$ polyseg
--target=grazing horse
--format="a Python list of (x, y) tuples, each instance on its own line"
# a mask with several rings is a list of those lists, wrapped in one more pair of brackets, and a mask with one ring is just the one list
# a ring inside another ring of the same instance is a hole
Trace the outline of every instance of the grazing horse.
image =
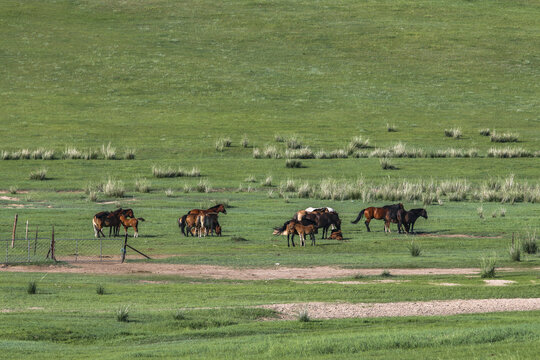
[(218, 221), (217, 223), (218, 214), (216, 213), (208, 213), (204, 214), (205, 213), (197, 215), (197, 225), (200, 229), (199, 233), (199, 237), (206, 236), (209, 234), (213, 236), (216, 226), (216, 224), (219, 225)]
[(122, 213), (120, 213), (119, 218), (119, 219), (125, 230), (125, 234), (127, 235), (128, 228), (131, 227), (134, 229), (134, 236), (132, 237), (138, 237), (138, 222), (141, 221), (145, 221), (145, 219), (143, 218), (128, 218)]
[(339, 219), (339, 215), (335, 212), (325, 212), (321, 213), (313, 212), (304, 216), (303, 220), (310, 220), (314, 222), (318, 228), (323, 228), (321, 240), (328, 237), (328, 232), (329, 228), (340, 230), (341, 228), (341, 220)]
[(423, 217), (426, 219), (428, 219), (427, 211), (421, 207), (416, 209), (412, 209), (408, 211), (398, 211), (397, 215), (398, 217), (398, 221), (403, 224), (407, 233), (411, 232), (412, 234), (414, 231), (414, 225), (416, 221), (419, 217)]
[(299, 235), (301, 242), (301, 246), (305, 246), (305, 236), (310, 235), (312, 241), (311, 245), (315, 247), (315, 233), (317, 229), (316, 225), (312, 224), (308, 225), (304, 225), (300, 222), (294, 221), (295, 220), (288, 222), (287, 228), (287, 232), (292, 234), (293, 247), (294, 245), (294, 237), (295, 233)]
[(327, 207), (316, 208), (312, 207), (309, 207), (304, 210), (301, 210), (297, 212), (293, 218), (297, 220), (298, 221), (302, 221), (303, 217), (308, 214), (313, 213), (321, 214), (324, 213), (331, 212), (335, 212), (335, 210), (331, 208)]
[[(293, 230), (293, 233), (290, 233), (287, 228), (287, 227), (290, 222), (294, 222), (294, 220), (290, 220), (286, 222), (285, 222), (283, 226), (278, 228), (274, 228), (273, 235), (280, 235), (287, 236), (287, 243), (289, 248), (290, 246), (290, 235), (294, 235), (295, 231), (294, 233), (295, 230)], [(292, 239), (292, 246), (295, 247), (294, 239)]]
[(124, 209), (120, 208), (112, 212), (103, 211), (105, 212), (100, 212), (94, 215), (92, 222), (94, 230), (95, 236), (99, 238), (101, 233), (101, 236), (106, 237), (102, 231), (102, 227), (110, 227), (109, 237), (111, 237), (112, 230), (119, 225), (119, 221), (118, 216)]
[(400, 204), (387, 205), (380, 207), (369, 207), (365, 209), (361, 210), (359, 214), (355, 220), (350, 223), (355, 224), (365, 215), (366, 219), (365, 224), (368, 232), (370, 232), (369, 224), (372, 219), (380, 220), (383, 219), (385, 220), (385, 233), (389, 228), (389, 222), (386, 221), (387, 214), (390, 212), (390, 216), (391, 218), (395, 217), (393, 213), (400, 209), (404, 209), (403, 204), (399, 203)]
[(217, 213), (221, 212), (225, 214), (227, 214), (225, 207), (223, 204), (219, 204), (205, 210), (201, 209), (194, 209), (189, 211), (188, 214), (192, 214), (197, 215), (203, 213)]

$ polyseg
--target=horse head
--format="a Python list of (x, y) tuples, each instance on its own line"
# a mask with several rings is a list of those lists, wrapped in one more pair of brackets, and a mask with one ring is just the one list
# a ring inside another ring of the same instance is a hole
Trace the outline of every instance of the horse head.
[(426, 219), (428, 219), (427, 211), (424, 209), (423, 208), (420, 214), (420, 215)]
[(134, 214), (132, 209), (125, 209), (121, 211), (124, 216), (134, 218)]

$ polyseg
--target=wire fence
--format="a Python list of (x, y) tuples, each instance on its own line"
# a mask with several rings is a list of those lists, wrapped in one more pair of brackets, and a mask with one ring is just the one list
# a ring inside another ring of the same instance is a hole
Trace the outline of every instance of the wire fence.
[[(124, 245), (124, 237), (113, 237), (111, 238), (101, 238), (71, 239), (54, 238), (54, 256), (57, 261), (74, 262), (121, 262)], [(44, 262), (52, 259), (51, 249), (52, 237), (40, 237), (38, 238), (30, 238), (0, 239), (0, 246), (6, 251), (1, 262), (6, 264)]]

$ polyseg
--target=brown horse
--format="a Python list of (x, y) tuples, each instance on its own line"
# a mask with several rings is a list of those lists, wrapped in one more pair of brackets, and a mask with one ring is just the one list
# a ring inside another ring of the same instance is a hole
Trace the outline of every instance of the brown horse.
[(385, 232), (389, 230), (389, 219), (387, 222), (386, 218), (390, 216), (390, 220), (398, 215), (394, 214), (400, 209), (404, 209), (403, 204), (399, 203), (400, 204), (387, 205), (380, 207), (369, 207), (365, 209), (361, 210), (357, 218), (350, 223), (355, 224), (364, 216), (366, 217), (365, 224), (368, 232), (370, 232), (369, 224), (372, 219), (380, 220), (385, 219)]
[(426, 219), (428, 219), (427, 211), (421, 207), (416, 209), (412, 209), (408, 211), (400, 210), (397, 213), (398, 221), (398, 225), (403, 224), (407, 233), (411, 232), (412, 234), (414, 231), (414, 225), (416, 221), (419, 217), (423, 217)]
[(333, 231), (335, 229), (340, 230), (341, 228), (341, 221), (337, 212), (325, 212), (321, 213), (315, 212), (311, 212), (304, 216), (303, 219), (312, 221), (316, 224), (317, 228), (322, 228), (322, 235), (321, 239), (324, 239), (328, 237), (328, 231), (331, 226)]
[(214, 212), (210, 213), (205, 213), (197, 215), (197, 225), (200, 229), (199, 233), (199, 237), (211, 235), (215, 232), (216, 226), (219, 225), (218, 220), (218, 214)]
[(217, 213), (221, 212), (225, 214), (227, 214), (225, 207), (223, 204), (219, 204), (205, 210), (201, 209), (194, 209), (189, 211), (188, 214), (199, 215), (197, 214), (206, 213), (210, 213), (214, 212)]
[(196, 214), (187, 214), (178, 219), (178, 224), (184, 236), (189, 236), (190, 233), (193, 236), (197, 235), (198, 230), (197, 223), (197, 219), (198, 215)]
[(122, 213), (120, 213), (119, 218), (119, 219), (125, 230), (125, 234), (127, 235), (128, 228), (131, 227), (134, 229), (134, 237), (138, 237), (138, 222), (141, 221), (145, 221), (145, 219), (143, 218), (128, 218)]
[(302, 223), (292, 220), (287, 226), (287, 232), (292, 234), (292, 241), (294, 247), (294, 237), (295, 233), (299, 235), (301, 242), (301, 246), (305, 246), (305, 236), (310, 235), (312, 241), (311, 245), (314, 246), (315, 244), (315, 233), (317, 229), (316, 225), (303, 225)]
[(92, 222), (95, 234), (95, 237), (105, 236), (101, 229), (104, 227), (110, 227), (109, 238), (113, 230), (120, 225), (119, 215), (123, 212), (125, 212), (126, 216), (133, 216), (133, 211), (130, 209), (122, 210), (124, 209), (120, 208), (112, 212), (103, 211), (105, 212), (100, 212), (94, 215)]

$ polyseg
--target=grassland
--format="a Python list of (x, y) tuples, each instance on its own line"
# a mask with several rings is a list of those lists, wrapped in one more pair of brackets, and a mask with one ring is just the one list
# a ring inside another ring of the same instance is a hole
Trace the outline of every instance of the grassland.
[[(519, 239), (538, 229), (540, 125), (539, 109), (540, 89), (539, 4), (534, 1), (221, 1), (4, 1), (0, 6), (0, 160), (0, 225), (0, 239), (10, 239), (13, 215), (19, 213), (19, 238), (26, 220), (48, 237), (54, 224), (57, 239), (93, 237), (90, 219), (94, 213), (123, 205), (148, 220), (140, 225), (140, 238), (129, 243), (156, 258), (148, 263), (223, 265), (238, 268), (252, 267), (329, 265), (353, 268), (479, 267), (481, 256), (495, 256), (497, 265), (516, 269), (496, 276), (517, 282), (505, 287), (486, 287), (479, 278), (454, 275), (398, 277), (408, 282), (349, 286), (334, 284), (301, 284), (290, 280), (258, 281), (207, 280), (140, 274), (111, 276), (0, 272), (0, 340), (5, 358), (135, 358), (352, 358), (535, 358), (540, 338), (538, 312), (403, 318), (326, 320), (306, 322), (275, 321), (277, 314), (250, 306), (268, 303), (310, 301), (383, 302), (413, 300), (538, 297), (538, 254), (523, 254), (521, 262), (512, 261), (508, 252), (513, 234)], [(316, 247), (287, 248), (284, 239), (270, 236), (272, 228), (282, 224), (299, 209), (316, 205), (333, 206), (343, 220), (344, 242), (321, 240)], [(476, 154), (472, 157), (435, 158), (428, 156), (390, 159), (397, 170), (382, 170), (379, 157), (301, 159), (302, 168), (286, 168), (286, 158), (254, 158), (254, 150), (272, 146), (284, 156), (291, 137), (314, 153), (343, 154), (352, 138), (370, 139), (366, 152), (388, 149), (399, 143), (427, 154)], [(417, 221), (418, 235), (383, 234), (381, 224), (373, 221), (369, 235), (362, 223), (350, 225), (360, 209), (402, 200), (406, 208), (426, 207), (430, 219)], [(216, 202), (228, 203), (228, 215), (219, 216), (225, 236), (201, 240), (181, 237), (175, 220), (189, 209), (209, 206)], [(314, 187), (329, 179), (359, 187), (359, 196), (345, 200), (283, 191), (288, 180)], [(428, 183), (466, 184), (468, 189), (382, 197), (373, 196), (378, 185), (411, 187)], [(198, 176), (154, 177), (154, 168), (184, 169)], [(512, 143), (498, 143), (479, 133), (488, 127), (492, 134), (510, 134)], [(122, 188), (123, 196), (107, 195), (100, 187), (110, 179)], [(130, 306), (130, 322), (116, 322), (115, 312), (124, 305)], [(407, 247), (413, 239), (422, 249), (422, 256), (412, 258)], [(507, 148), (523, 157), (511, 158), (488, 157)], [(55, 154), (51, 160), (31, 159), (36, 150)], [(37, 281), (37, 295), (25, 293), (30, 281)], [(460, 137), (445, 136), (446, 129), (460, 129)], [(460, 283), (452, 288), (437, 286), (432, 282)], [(120, 255), (118, 246), (106, 250), (108, 255)], [(45, 179), (30, 179), (40, 170)], [(488, 190), (494, 193), (485, 197), (475, 195)], [(74, 250), (58, 248), (59, 256)], [(106, 294), (95, 294), (100, 283)], [(184, 319), (173, 319), (179, 308)]]

